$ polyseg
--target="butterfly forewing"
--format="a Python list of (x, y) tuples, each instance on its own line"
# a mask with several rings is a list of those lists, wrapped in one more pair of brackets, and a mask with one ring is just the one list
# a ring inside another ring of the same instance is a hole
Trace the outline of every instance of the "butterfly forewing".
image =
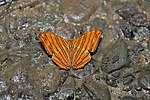
[(102, 33), (102, 31), (98, 30), (94, 30), (96, 31), (92, 31), (91, 35), (92, 33), (94, 35), (92, 39), (91, 40), (91, 45), (89, 45), (89, 51), (91, 52), (95, 52), (99, 43)]
[(70, 65), (71, 65), (69, 57), (69, 52), (68, 54), (69, 47), (68, 42), (64, 39), (59, 37), (52, 34), (45, 33), (41, 33), (43, 34), (40, 34), (39, 39), (40, 37), (40, 40), (44, 46), (44, 47), (50, 56), (51, 55), (52, 55), (52, 59), (60, 68), (68, 70), (70, 69)]
[(87, 33), (80, 37), (74, 41), (74, 45), (75, 49), (77, 47), (83, 48), (91, 52), (95, 52), (96, 49), (100, 40), (102, 33), (102, 31), (98, 30), (94, 30), (92, 31)]
[(48, 37), (47, 38), (46, 33), (43, 33), (39, 35), (39, 38), (43, 45), (45, 49), (49, 55), (52, 55), (54, 50), (53, 49), (51, 46), (52, 45), (51, 42), (48, 41), (50, 41)]

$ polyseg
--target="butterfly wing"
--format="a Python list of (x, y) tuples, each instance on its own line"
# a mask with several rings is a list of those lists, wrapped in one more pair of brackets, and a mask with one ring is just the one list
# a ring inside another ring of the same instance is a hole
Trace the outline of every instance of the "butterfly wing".
[(73, 68), (76, 69), (84, 67), (84, 65), (90, 61), (91, 59), (90, 53), (88, 52), (95, 52), (99, 43), (102, 33), (102, 31), (98, 30), (94, 30), (92, 31), (87, 33), (79, 38), (75, 40), (73, 44), (74, 44), (74, 54), (72, 64)]
[(70, 69), (70, 65), (71, 65), (68, 52), (69, 51), (69, 47), (68, 42), (64, 39), (59, 37), (52, 34), (44, 33), (43, 33), (39, 35), (39, 38), (48, 54), (51, 55), (52, 55), (52, 59), (60, 68), (68, 70)]

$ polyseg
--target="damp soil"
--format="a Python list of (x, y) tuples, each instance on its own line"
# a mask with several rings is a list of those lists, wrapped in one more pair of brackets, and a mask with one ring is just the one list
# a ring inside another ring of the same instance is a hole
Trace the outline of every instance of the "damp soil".
[[(150, 0), (0, 0), (0, 100), (150, 100)], [(103, 30), (103, 35), (96, 52), (91, 54), (92, 60), (81, 69), (73, 70), (72, 74), (68, 74), (68, 71), (60, 69), (52, 60), (50, 56), (45, 51), (39, 40), (38, 36), (43, 32), (45, 32), (57, 35), (68, 40), (71, 38), (75, 39), (94, 29)]]

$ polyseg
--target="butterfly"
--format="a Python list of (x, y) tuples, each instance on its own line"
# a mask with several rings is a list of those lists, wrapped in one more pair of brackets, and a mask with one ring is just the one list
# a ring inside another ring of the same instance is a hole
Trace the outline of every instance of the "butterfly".
[(72, 39), (68, 40), (68, 41), (63, 38), (60, 37), (53, 34), (50, 34), (45, 32), (40, 34), (39, 37), (39, 38), (43, 45), (47, 53), (52, 56), (52, 59), (61, 69), (70, 70), (71, 68), (76, 69), (83, 68), (91, 59), (90, 51), (91, 52), (95, 52), (98, 46), (102, 33), (102, 31), (100, 30), (94, 30), (90, 32), (88, 32), (80, 37), (74, 40)]

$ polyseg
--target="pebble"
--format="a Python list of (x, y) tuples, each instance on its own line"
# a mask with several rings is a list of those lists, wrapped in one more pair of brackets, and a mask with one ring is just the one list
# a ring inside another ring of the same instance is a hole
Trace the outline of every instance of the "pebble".
[(150, 70), (148, 69), (144, 69), (146, 70), (143, 70), (140, 74), (138, 78), (138, 82), (137, 80), (139, 86), (146, 90), (150, 90)]
[(128, 85), (134, 80), (134, 76), (130, 75), (128, 76), (123, 78), (123, 83), (124, 85)]
[(147, 17), (146, 14), (143, 13), (139, 11), (138, 10), (133, 4), (127, 4), (125, 5), (121, 8), (116, 11), (123, 19), (127, 21), (133, 25), (138, 26), (150, 27), (150, 21)]
[(123, 91), (127, 91), (126, 92), (130, 91), (133, 87), (134, 86), (129, 85), (124, 87), (123, 86)]
[(123, 40), (119, 39), (121, 40), (118, 40), (114, 43), (107, 47), (106, 51), (104, 51), (104, 55), (102, 59), (102, 70), (106, 72), (106, 73), (110, 73), (114, 71), (118, 70), (122, 68), (126, 65), (128, 64), (127, 49), (125, 43), (124, 44)]
[(130, 96), (129, 96), (125, 96), (120, 99), (121, 100), (139, 100), (134, 97)]
[(100, 83), (93, 81), (89, 81), (91, 82), (87, 82), (83, 84), (83, 86), (85, 90), (86, 91), (87, 91), (90, 96), (91, 97), (93, 97), (90, 99), (95, 100), (111, 100), (110, 92), (109, 91), (107, 86), (101, 83)]

